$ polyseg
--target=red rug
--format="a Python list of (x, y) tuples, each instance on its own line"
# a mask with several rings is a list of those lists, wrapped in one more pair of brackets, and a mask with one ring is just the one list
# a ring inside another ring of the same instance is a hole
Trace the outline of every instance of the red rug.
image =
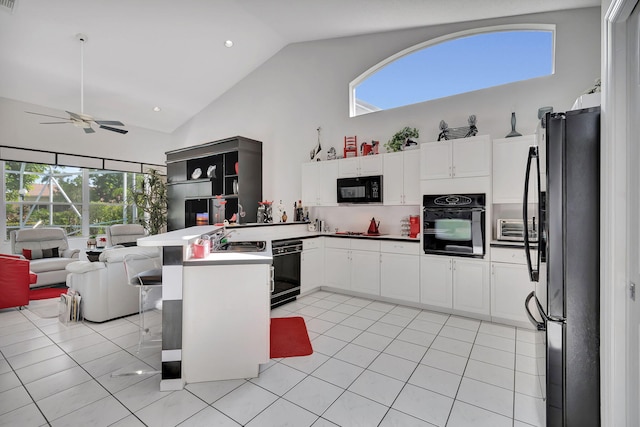
[(288, 318), (272, 318), (270, 326), (270, 358), (276, 358), (306, 356), (312, 354), (313, 350), (309, 338), (303, 317), (290, 317)]
[(54, 298), (58, 298), (62, 294), (66, 293), (68, 289), (67, 287), (50, 287), (52, 288), (47, 288), (31, 289), (29, 292), (29, 300), (38, 300)]

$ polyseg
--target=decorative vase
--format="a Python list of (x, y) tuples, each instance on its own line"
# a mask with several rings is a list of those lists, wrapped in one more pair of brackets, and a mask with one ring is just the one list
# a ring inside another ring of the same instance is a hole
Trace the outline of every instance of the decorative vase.
[(516, 126), (516, 116), (515, 112), (512, 112), (511, 119), (511, 124), (512, 128), (511, 132), (507, 135), (506, 134), (506, 138), (513, 137), (521, 136), (523, 135), (518, 132), (517, 132), (515, 128)]

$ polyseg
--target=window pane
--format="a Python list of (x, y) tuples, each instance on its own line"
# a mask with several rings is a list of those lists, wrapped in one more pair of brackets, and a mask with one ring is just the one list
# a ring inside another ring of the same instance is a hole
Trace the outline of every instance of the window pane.
[[(7, 191), (5, 195), (7, 234), (4, 239), (9, 239), (10, 231), (22, 227), (32, 227), (40, 222), (42, 226), (55, 226), (64, 228), (70, 236), (81, 236), (83, 232), (82, 212), (84, 204), (89, 213), (89, 218), (84, 222), (89, 234), (104, 234), (107, 226), (117, 223), (133, 223), (136, 209), (132, 204), (131, 191), (135, 185), (141, 183), (144, 175), (135, 173), (98, 170), (85, 170), (78, 168), (41, 164), (23, 163), (6, 161), (5, 166), (5, 179)], [(83, 200), (83, 185), (89, 195), (89, 200)], [(88, 176), (88, 181), (84, 182), (83, 176)]]
[(127, 223), (133, 223), (133, 207), (119, 204), (111, 204), (98, 202), (96, 203), (91, 203), (89, 208), (90, 220), (90, 234), (105, 234), (105, 228), (112, 224)]
[(483, 33), (453, 39), (426, 47), (403, 56), (369, 75), (354, 88), (354, 96), (355, 104), (352, 108), (356, 115), (403, 106), (495, 86), (552, 74), (553, 70), (553, 30), (518, 30)]

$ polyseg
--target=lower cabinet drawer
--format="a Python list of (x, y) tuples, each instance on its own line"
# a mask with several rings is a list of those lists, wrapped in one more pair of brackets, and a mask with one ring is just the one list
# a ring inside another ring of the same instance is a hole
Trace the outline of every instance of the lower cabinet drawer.
[(411, 255), (419, 255), (419, 251), (420, 247), (419, 242), (412, 242), (390, 241), (381, 241), (380, 247), (380, 251), (384, 253), (393, 253)]

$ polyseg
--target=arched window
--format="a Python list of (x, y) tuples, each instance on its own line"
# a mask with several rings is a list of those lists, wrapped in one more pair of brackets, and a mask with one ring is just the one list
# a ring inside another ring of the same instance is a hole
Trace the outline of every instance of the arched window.
[(362, 114), (404, 106), (500, 85), (554, 74), (555, 25), (537, 24), (516, 24), (468, 30), (440, 37), (403, 50), (369, 69), (350, 83), (350, 117)]

